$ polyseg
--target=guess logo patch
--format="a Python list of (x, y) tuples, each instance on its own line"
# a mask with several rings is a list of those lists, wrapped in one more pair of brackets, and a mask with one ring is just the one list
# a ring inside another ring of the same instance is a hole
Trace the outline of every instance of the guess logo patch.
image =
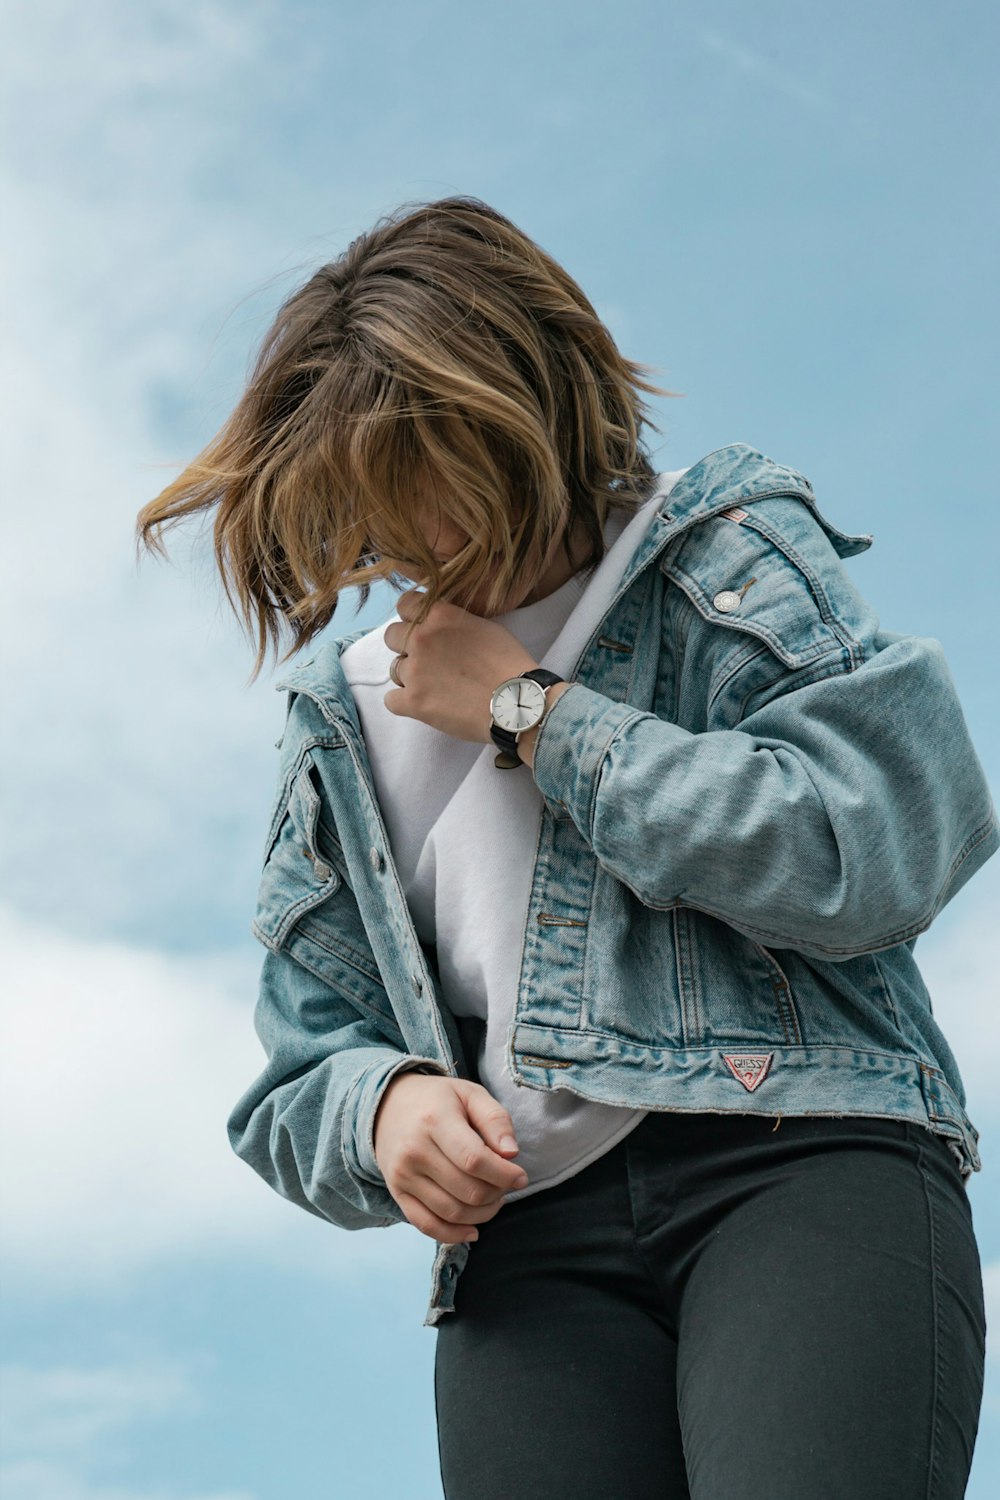
[(747, 518), (748, 512), (738, 507), (732, 507), (718, 513), (722, 516), (738, 524)]
[(723, 1059), (733, 1075), (749, 1092), (753, 1092), (763, 1081), (767, 1075), (774, 1053), (770, 1052), (766, 1054), (723, 1054)]

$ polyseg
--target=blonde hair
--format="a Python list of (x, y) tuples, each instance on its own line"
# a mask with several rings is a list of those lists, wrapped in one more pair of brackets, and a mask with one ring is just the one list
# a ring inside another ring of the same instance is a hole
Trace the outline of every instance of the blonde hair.
[[(161, 531), (185, 517), (214, 507), (214, 553), (228, 601), (257, 645), (253, 682), (272, 644), (277, 656), (283, 623), (293, 634), (284, 662), (329, 623), (343, 588), (360, 587), (359, 611), (376, 579), (401, 583), (392, 561), (412, 562), (427, 582), (420, 620), (438, 597), (468, 598), (484, 587), (491, 614), (516, 586), (533, 586), (561, 524), (567, 557), (573, 528), (590, 542), (587, 567), (604, 556), (603, 525), (611, 508), (633, 511), (651, 493), (656, 476), (640, 434), (644, 423), (658, 432), (637, 392), (675, 396), (641, 378), (653, 368), (624, 358), (582, 290), (561, 266), (507, 218), (475, 197), (461, 196), (397, 208), (351, 242), (341, 257), (321, 267), (283, 303), (263, 341), (241, 399), (219, 432), (173, 482), (137, 513), (135, 546), (165, 555)], [(433, 555), (414, 520), (429, 499), (469, 540), (444, 564)]]

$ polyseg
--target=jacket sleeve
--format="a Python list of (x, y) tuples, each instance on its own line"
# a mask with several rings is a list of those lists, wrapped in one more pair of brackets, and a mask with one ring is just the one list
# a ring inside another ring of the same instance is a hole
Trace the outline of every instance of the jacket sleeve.
[[(790, 500), (751, 534), (754, 551), (735, 574), (716, 571), (707, 593), (697, 585), (699, 573), (712, 574), (710, 537), (698, 540), (691, 560), (669, 560), (670, 607), (685, 616), (670, 631), (697, 676), (699, 729), (689, 729), (574, 682), (556, 701), (537, 734), (532, 774), (546, 799), (562, 805), (599, 862), (650, 908), (691, 905), (765, 944), (825, 959), (845, 959), (914, 939), (1000, 845), (996, 814), (940, 644), (933, 640), (880, 631), (816, 520), (798, 515), (793, 546), (776, 527)], [(761, 590), (740, 621), (712, 615), (711, 587), (747, 574)]]
[(233, 1107), (226, 1124), (232, 1150), (280, 1195), (345, 1230), (388, 1226), (406, 1218), (387, 1188), (374, 1155), (373, 1123), (380, 1098), (395, 1074), (413, 1068), (443, 1072), (432, 1060), (417, 1058), (389, 1045), (371, 1025), (284, 951), (264, 955), (254, 1025), (268, 1058), (266, 1067)]
[[(233, 1107), (226, 1123), (231, 1149), (284, 1198), (344, 1229), (383, 1227), (406, 1219), (388, 1189), (374, 1155), (374, 1119), (380, 1100), (392, 1078), (409, 1069), (446, 1073), (436, 1060), (407, 1053), (386, 995), (333, 832), (321, 822), (314, 765), (315, 735), (302, 750), (287, 730), (278, 797), (267, 838), (253, 932), (266, 947), (253, 1022), (266, 1056), (266, 1066)], [(322, 908), (322, 946), (309, 937), (309, 920)]]

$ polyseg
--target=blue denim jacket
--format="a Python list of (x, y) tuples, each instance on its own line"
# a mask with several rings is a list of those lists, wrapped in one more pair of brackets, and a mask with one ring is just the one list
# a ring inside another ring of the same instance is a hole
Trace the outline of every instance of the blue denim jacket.
[[(995, 809), (939, 642), (883, 630), (840, 560), (866, 550), (873, 538), (842, 534), (820, 514), (808, 480), (739, 442), (714, 451), (685, 472), (664, 499), (535, 743), (534, 768), (500, 774), (533, 775), (544, 799), (507, 1062), (520, 1086), (568, 1090), (611, 1105), (659, 1110), (878, 1116), (924, 1124), (945, 1138), (965, 1179), (981, 1166), (962, 1082), (914, 957), (915, 938), (1000, 845)], [(289, 694), (276, 795), (265, 839), (254, 933), (266, 949), (254, 1022), (268, 1065), (232, 1109), (227, 1125), (232, 1149), (282, 1195), (335, 1225), (352, 1230), (405, 1221), (375, 1162), (372, 1126), (381, 1094), (398, 1071), (418, 1065), (468, 1078), (475, 1044), (441, 998), (432, 954), (421, 946), (399, 882), (340, 653), (365, 630), (327, 642), (275, 685)], [(468, 1245), (438, 1245), (425, 1325), (450, 1312)]]

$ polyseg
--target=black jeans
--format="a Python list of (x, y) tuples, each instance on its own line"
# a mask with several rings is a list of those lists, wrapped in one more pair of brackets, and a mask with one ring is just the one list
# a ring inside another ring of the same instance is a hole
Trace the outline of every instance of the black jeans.
[(920, 1125), (866, 1118), (776, 1117), (651, 1112), (610, 1151), (564, 1183), (505, 1205), (483, 1226), (457, 1283), (455, 1310), (436, 1327), (435, 1388), (440, 1464), (446, 1500), (850, 1500), (958, 1500), (965, 1493), (980, 1412), (984, 1371), (985, 1321), (981, 1267), (968, 1196), (945, 1142)]

